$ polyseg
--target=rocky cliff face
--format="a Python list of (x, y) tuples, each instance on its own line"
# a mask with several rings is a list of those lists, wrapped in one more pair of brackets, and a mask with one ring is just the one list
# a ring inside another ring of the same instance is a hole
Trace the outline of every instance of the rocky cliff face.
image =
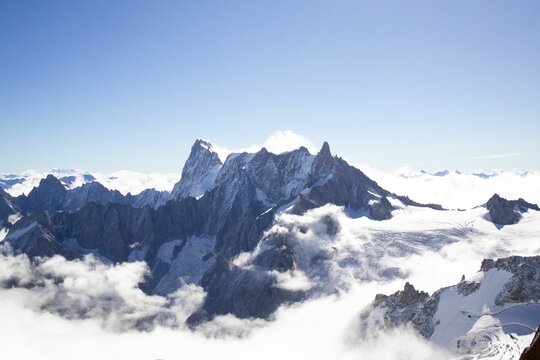
[(503, 225), (509, 225), (516, 224), (522, 217), (522, 213), (532, 210), (540, 211), (538, 205), (529, 203), (522, 199), (514, 200), (508, 200), (501, 198), (498, 194), (494, 194), (485, 205), (488, 210), (490, 219), (493, 223)]
[(4, 190), (0, 189), (0, 226), (4, 225), (3, 224), (8, 222), (9, 215), (10, 216), (16, 214), (16, 209), (13, 204), (13, 198), (7, 193)]
[(402, 290), (388, 296), (382, 294), (378, 294), (373, 302), (373, 309), (362, 313), (360, 317), (362, 324), (363, 322), (362, 330), (367, 330), (375, 327), (384, 329), (398, 326), (406, 324), (410, 324), (423, 336), (428, 338), (433, 334), (435, 325), (433, 318), (437, 310), (439, 300), (438, 293), (431, 297), (428, 293), (416, 290), (413, 285), (407, 282)]
[(60, 254), (69, 259), (74, 258), (74, 254), (54, 237), (53, 225), (47, 214), (43, 212), (37, 212), (20, 220), (12, 227), (5, 240), (10, 243), (12, 247), (32, 257), (42, 256), (43, 257)]
[(183, 168), (180, 181), (174, 187), (171, 193), (171, 197), (176, 199), (189, 196), (196, 197), (200, 197), (207, 191), (211, 190), (214, 186), (216, 176), (222, 164), (217, 154), (212, 149), (212, 145), (204, 140), (198, 139), (192, 147), (190, 154)]
[(58, 179), (52, 175), (48, 175), (46, 178), (41, 180), (38, 187), (35, 188), (29, 193), (27, 198), (23, 202), (25, 206), (22, 206), (30, 212), (39, 211), (48, 211), (53, 213), (62, 209), (67, 191), (63, 184)]

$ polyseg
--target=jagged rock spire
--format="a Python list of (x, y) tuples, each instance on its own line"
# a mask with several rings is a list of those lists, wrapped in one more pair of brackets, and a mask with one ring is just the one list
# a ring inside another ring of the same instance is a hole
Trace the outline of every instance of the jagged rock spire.
[(329, 176), (333, 168), (334, 163), (334, 159), (332, 156), (328, 142), (325, 141), (316, 156), (312, 166), (312, 176), (313, 182), (319, 181)]
[(327, 141), (324, 141), (324, 142), (320, 150), (317, 155), (323, 157), (332, 157), (330, 149), (330, 147)]
[(202, 195), (213, 187), (217, 173), (222, 163), (217, 153), (213, 149), (212, 145), (208, 142), (198, 138), (193, 145), (189, 156), (183, 168), (180, 181), (174, 187), (171, 194), (173, 198), (180, 198), (188, 196), (198, 197)]

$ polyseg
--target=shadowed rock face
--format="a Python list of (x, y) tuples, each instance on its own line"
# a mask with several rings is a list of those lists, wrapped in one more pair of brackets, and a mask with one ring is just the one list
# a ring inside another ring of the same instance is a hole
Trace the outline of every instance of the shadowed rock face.
[[(223, 165), (209, 143), (197, 139), (183, 170), (181, 179), (170, 194), (149, 189), (136, 196), (122, 194), (107, 189), (97, 182), (89, 183), (69, 191), (51, 174), (26, 196), (14, 199), (17, 209), (27, 216), (21, 220), (8, 233), (8, 241), (14, 249), (33, 256), (61, 254), (69, 258), (91, 253), (107, 261), (118, 262), (141, 260), (147, 263), (153, 275), (142, 287), (147, 292), (164, 294), (175, 291), (180, 284), (166, 279), (184, 275), (177, 269), (182, 269), (181, 264), (171, 262), (173, 258), (189, 257), (205, 271), (197, 276), (208, 295), (201, 311), (190, 319), (193, 324), (219, 314), (232, 313), (240, 317), (269, 317), (283, 302), (296, 301), (304, 295), (301, 291), (288, 291), (275, 286), (273, 271), (295, 270), (295, 256), (286, 239), (272, 239), (269, 243), (281, 241), (283, 246), (275, 246), (259, 254), (254, 261), (255, 270), (249, 271), (233, 265), (232, 260), (241, 252), (252, 252), (273, 223), (275, 214), (285, 210), (297, 214), (328, 204), (343, 206), (359, 214), (378, 220), (391, 219), (393, 207), (388, 198), (400, 199), (405, 205), (424, 206), (404, 197), (400, 197), (382, 188), (374, 181), (339, 157), (333, 156), (326, 141), (317, 155), (313, 155), (304, 147), (281, 154), (273, 154), (263, 148), (257, 153), (230, 154)], [(339, 223), (330, 218), (324, 220), (330, 237), (339, 232)], [(201, 259), (181, 253), (190, 247)], [(43, 210), (36, 225), (32, 214)], [(194, 250), (205, 248), (204, 256)], [(11, 212), (3, 207), (0, 201), (0, 211)], [(214, 246), (209, 253), (205, 246)]]
[(526, 212), (530, 209), (538, 211), (540, 210), (536, 204), (529, 203), (522, 199), (514, 200), (508, 200), (501, 198), (498, 194), (494, 194), (488, 201), (486, 204), (486, 208), (488, 209), (490, 218), (493, 223), (503, 225), (509, 225), (516, 224), (521, 218), (523, 212)]
[(382, 197), (380, 200), (375, 202), (370, 209), (370, 210), (369, 214), (372, 219), (377, 220), (386, 220), (392, 218), (391, 211), (394, 209), (386, 197)]
[(536, 331), (535, 335), (532, 340), (530, 346), (526, 348), (523, 352), (520, 357), (520, 360), (536, 360), (540, 359), (540, 326)]
[(38, 187), (34, 188), (28, 195), (26, 203), (26, 208), (29, 212), (43, 210), (53, 212), (61, 210), (67, 191), (62, 183), (57, 178), (52, 175), (48, 175), (46, 178), (41, 180)]
[(303, 293), (285, 290), (275, 286), (276, 280), (266, 270), (250, 271), (238, 268), (223, 259), (219, 259), (214, 266), (215, 271), (207, 273), (201, 283), (207, 291), (207, 296), (202, 308), (191, 316), (187, 321), (190, 326), (195, 326), (218, 315), (231, 313), (240, 318), (269, 318), (278, 307), (284, 303), (297, 301), (301, 299)]
[(69, 259), (74, 258), (74, 254), (56, 239), (54, 235), (53, 225), (48, 215), (43, 212), (37, 212), (18, 221), (11, 229), (5, 240), (9, 242), (14, 248), (32, 257), (39, 256), (52, 256), (60, 254)]
[(12, 197), (2, 189), (0, 187), (0, 226), (5, 222), (7, 222), (9, 216), (14, 214), (17, 212), (16, 211), (12, 203)]

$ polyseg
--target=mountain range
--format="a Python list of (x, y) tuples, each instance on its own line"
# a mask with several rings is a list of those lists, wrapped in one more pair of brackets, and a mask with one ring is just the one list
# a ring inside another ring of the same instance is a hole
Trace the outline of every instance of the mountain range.
[[(477, 234), (468, 221), (462, 226), (424, 230), (411, 221), (407, 232), (384, 229), (395, 217), (407, 213), (450, 220), (465, 215), (492, 225), (497, 231), (537, 217), (538, 206), (522, 199), (507, 200), (495, 194), (483, 204), (462, 214), (456, 210), (447, 210), (436, 204), (424, 204), (386, 189), (343, 159), (332, 154), (328, 143), (324, 143), (316, 155), (303, 148), (275, 155), (264, 148), (255, 153), (232, 153), (223, 162), (207, 141), (197, 140), (193, 145), (180, 177), (170, 192), (149, 188), (134, 195), (107, 188), (87, 172), (76, 177), (47, 175), (28, 194), (12, 195), (0, 188), (0, 235), (10, 251), (25, 254), (31, 258), (62, 256), (69, 260), (92, 256), (105, 263), (144, 262), (151, 271), (139, 287), (149, 294), (167, 296), (187, 284), (196, 284), (204, 289), (206, 296), (201, 306), (186, 321), (192, 329), (221, 315), (231, 314), (239, 318), (271, 318), (280, 306), (343, 290), (347, 285), (337, 268), (360, 281), (404, 279), (408, 276), (403, 269), (390, 266), (383, 261), (388, 254), (395, 258), (402, 258), (425, 250), (435, 251), (463, 239), (472, 241)], [(418, 291), (408, 282), (403, 290), (390, 296), (380, 295), (360, 317), (363, 329), (410, 324), (422, 335), (446, 347), (451, 339), (455, 351), (480, 353), (490, 346), (478, 346), (482, 341), (493, 345), (492, 332), (487, 339), (482, 335), (485, 327), (497, 327), (502, 320), (502, 330), (513, 332), (493, 309), (483, 313), (476, 307), (466, 306), (465, 325), (454, 333), (439, 334), (447, 318), (439, 314), (463, 314), (465, 310), (447, 297), (462, 296), (465, 300), (488, 286), (495, 287), (496, 298), (481, 298), (484, 303), (493, 303), (496, 311), (507, 311), (506, 303), (539, 303), (537, 258), (509, 257), (498, 261), (486, 260), (481, 267), (482, 276), (436, 292), (432, 295)], [(343, 218), (362, 222), (366, 228), (377, 229), (360, 245), (360, 234), (351, 244), (343, 244), (345, 231)], [(517, 331), (534, 330), (540, 321), (517, 324)], [(484, 285), (492, 272), (505, 270), (504, 275)], [(14, 186), (20, 178), (2, 179), (2, 187)], [(465, 332), (475, 325), (477, 332), (472, 335)], [(518, 317), (523, 315), (523, 309), (514, 309)]]

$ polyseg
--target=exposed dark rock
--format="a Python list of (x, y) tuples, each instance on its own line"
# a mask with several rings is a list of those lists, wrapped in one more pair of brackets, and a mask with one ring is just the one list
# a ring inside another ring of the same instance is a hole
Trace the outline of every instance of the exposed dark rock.
[(276, 270), (281, 272), (294, 269), (295, 265), (294, 253), (289, 247), (286, 235), (280, 234), (272, 234), (266, 243), (268, 245), (266, 250), (265, 250), (258, 255), (253, 262), (253, 264), (261, 267), (267, 270)]
[(391, 213), (393, 209), (393, 207), (390, 203), (386, 197), (382, 197), (382, 198), (374, 203), (371, 207), (369, 211), (369, 215), (371, 219), (378, 220), (386, 220), (392, 217)]
[(457, 285), (457, 290), (458, 294), (465, 296), (467, 296), (477, 291), (480, 287), (480, 283), (476, 282), (472, 282), (462, 281)]
[(299, 300), (302, 296), (302, 292), (292, 292), (277, 287), (275, 279), (266, 271), (250, 271), (236, 267), (224, 259), (220, 258), (216, 261), (213, 271), (209, 271), (201, 281), (207, 292), (207, 296), (202, 308), (186, 320), (190, 326), (196, 326), (202, 322), (208, 320), (217, 315), (223, 315), (231, 313), (240, 318), (269, 318), (281, 304)]
[(7, 221), (10, 215), (16, 214), (17, 212), (13, 204), (13, 200), (11, 196), (3, 190), (0, 187), (0, 226), (4, 225), (3, 224), (3, 223), (7, 223)]
[(426, 204), (419, 203), (410, 199), (408, 196), (401, 196), (393, 194), (396, 199), (400, 200), (403, 204), (408, 206), (423, 207), (430, 208), (436, 210), (446, 210), (441, 205), (437, 204), (430, 203)]
[(5, 240), (9, 242), (13, 247), (31, 257), (48, 257), (60, 254), (69, 259), (74, 257), (73, 253), (59, 242), (58, 242), (53, 233), (53, 226), (49, 217), (45, 212), (37, 212), (18, 221), (10, 230)]
[(90, 202), (94, 202), (98, 204), (106, 204), (110, 202), (115, 203), (127, 203), (128, 199), (119, 192), (115, 190), (110, 190), (106, 188), (98, 182), (90, 182), (67, 192), (64, 202), (62, 205), (62, 210), (72, 212), (79, 209)]
[(47, 175), (47, 178), (41, 180), (38, 186), (31, 190), (26, 199), (24, 208), (29, 212), (38, 211), (46, 211), (53, 213), (62, 209), (67, 191), (63, 184), (58, 179), (52, 175)]
[(498, 194), (494, 194), (486, 203), (486, 207), (489, 212), (490, 219), (494, 224), (507, 225), (516, 224), (521, 218), (523, 212), (526, 212), (530, 209), (540, 211), (539, 207), (535, 204), (529, 203), (522, 199), (514, 200), (508, 200), (501, 198)]
[(530, 345), (523, 352), (520, 357), (520, 360), (539, 360), (540, 358), (540, 326), (536, 331), (536, 332)]
[[(371, 326), (386, 328), (393, 327), (409, 323), (425, 337), (428, 338), (432, 335), (434, 328), (433, 318), (437, 310), (439, 298), (438, 293), (430, 297), (428, 293), (416, 290), (413, 285), (407, 282), (402, 290), (388, 296), (379, 293), (375, 298), (372, 307), (361, 314), (360, 321), (364, 324), (362, 328), (367, 329)], [(380, 319), (375, 319), (375, 323), (369, 323), (374, 320), (369, 319), (371, 311), (375, 308), (385, 309), (384, 316)]]

